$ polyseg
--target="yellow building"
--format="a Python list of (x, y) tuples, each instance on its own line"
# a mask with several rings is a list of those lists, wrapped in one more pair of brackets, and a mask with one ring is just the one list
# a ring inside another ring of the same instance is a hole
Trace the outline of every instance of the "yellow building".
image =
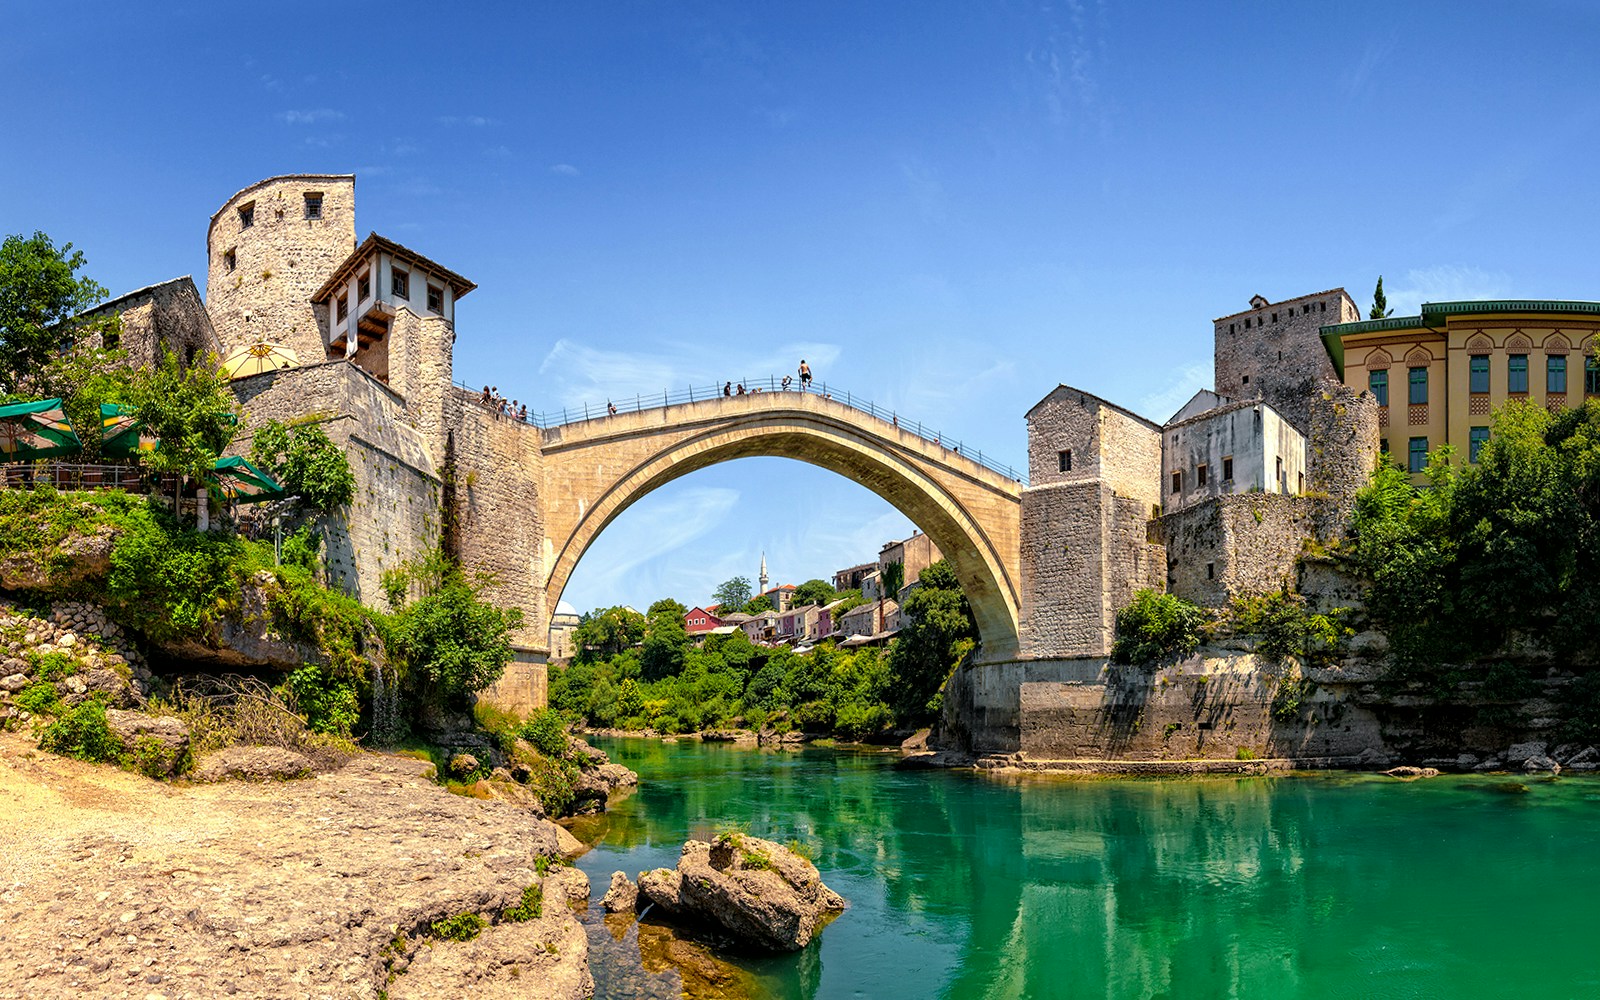
[(1529, 400), (1551, 408), (1580, 405), (1586, 397), (1600, 395), (1600, 366), (1595, 358), (1596, 335), (1600, 330), (1600, 302), (1510, 300), (1425, 303), (1420, 315), (1323, 326), (1320, 334), (1345, 385), (1372, 391), (1380, 403), (1380, 446), (1419, 481), (1428, 451), (1448, 442), (1468, 461), (1475, 461), (1482, 442), (1488, 439), (1491, 412), (1509, 399)]

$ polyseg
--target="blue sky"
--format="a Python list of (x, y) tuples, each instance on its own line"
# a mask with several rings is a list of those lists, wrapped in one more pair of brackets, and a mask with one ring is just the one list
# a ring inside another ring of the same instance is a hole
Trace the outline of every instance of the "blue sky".
[[(457, 377), (470, 384), (495, 383), (536, 410), (788, 370), (804, 355), (822, 377), (1018, 465), (1025, 459), (1024, 412), (1058, 383), (1078, 385), (1161, 420), (1211, 378), (1210, 321), (1247, 305), (1344, 285), (1365, 308), (1378, 273), (1401, 313), (1426, 300), (1505, 295), (1600, 299), (1596, 180), (1600, 157), (1600, 3), (1474, 3), (857, 3), (195, 4), (11, 2), (0, 44), (9, 93), (0, 106), (0, 229), (74, 241), (113, 294), (189, 272), (203, 283), (206, 220), (235, 189), (286, 172), (356, 172), (359, 234), (376, 229), (479, 282), (458, 310)], [(912, 526), (890, 506), (848, 480), (795, 461), (739, 460), (690, 475), (638, 502), (595, 543), (565, 594), (579, 609), (673, 596), (693, 605), (735, 572), (753, 577), (762, 550), (777, 581), (798, 582), (865, 559)]]

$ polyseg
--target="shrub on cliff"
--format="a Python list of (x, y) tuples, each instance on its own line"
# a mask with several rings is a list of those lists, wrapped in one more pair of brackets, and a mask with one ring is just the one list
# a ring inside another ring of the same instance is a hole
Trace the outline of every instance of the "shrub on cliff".
[(1147, 663), (1166, 656), (1186, 656), (1194, 652), (1207, 637), (1207, 615), (1200, 607), (1170, 594), (1159, 594), (1149, 589), (1140, 589), (1132, 603), (1117, 612), (1115, 623), (1115, 637), (1111, 653), (1112, 662), (1124, 664)]
[(123, 756), (122, 743), (109, 727), (105, 708), (98, 700), (90, 699), (64, 712), (41, 733), (39, 745), (43, 750), (95, 763), (121, 763)]
[(275, 476), (289, 495), (298, 496), (306, 509), (319, 514), (330, 514), (353, 502), (356, 486), (354, 476), (344, 452), (332, 442), (318, 424), (301, 422), (286, 425), (274, 419), (254, 431), (250, 456), (256, 465)]
[(1258, 652), (1274, 660), (1281, 660), (1290, 656), (1300, 656), (1315, 661), (1324, 661), (1336, 658), (1353, 631), (1342, 623), (1346, 609), (1335, 609), (1328, 614), (1309, 614), (1304, 597), (1285, 591), (1266, 594), (1236, 596), (1229, 607), (1234, 629), (1238, 634), (1256, 636)]
[(483, 583), (471, 584), (453, 566), (432, 591), (401, 608), (389, 621), (388, 634), (390, 653), (406, 667), (408, 680), (419, 697), (419, 704), (464, 705), (467, 695), (484, 689), (498, 681), (513, 655), (509, 634), (523, 620), (519, 608), (503, 609), (481, 598)]

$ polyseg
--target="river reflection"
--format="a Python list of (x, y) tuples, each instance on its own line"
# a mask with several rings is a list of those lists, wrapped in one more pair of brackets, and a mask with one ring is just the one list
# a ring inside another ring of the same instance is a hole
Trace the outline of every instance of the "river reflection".
[[(891, 756), (846, 750), (775, 751), (722, 745), (608, 739), (599, 745), (642, 775), (640, 791), (574, 832), (600, 845), (578, 861), (601, 894), (612, 873), (674, 865), (684, 838), (707, 838), (731, 823), (773, 840), (798, 839), (816, 848), (823, 878), (852, 904), (801, 956), (738, 961), (756, 994), (775, 997), (1138, 997), (1600, 997), (1600, 972), (1590, 922), (1600, 875), (1600, 783), (1590, 779), (1437, 778), (1409, 784), (1357, 775), (1160, 780), (998, 779), (972, 774), (894, 771)], [(600, 997), (655, 996), (654, 991), (596, 969)]]

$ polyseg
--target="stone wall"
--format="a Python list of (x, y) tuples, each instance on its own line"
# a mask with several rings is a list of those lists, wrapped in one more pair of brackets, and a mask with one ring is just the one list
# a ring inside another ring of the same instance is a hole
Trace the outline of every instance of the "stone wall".
[(1343, 289), (1333, 289), (1276, 303), (1267, 303), (1214, 321), (1215, 391), (1233, 399), (1263, 398), (1303, 433), (1309, 432), (1309, 403), (1322, 379), (1337, 377), (1320, 335), (1321, 326), (1359, 320), (1359, 310)]
[(494, 578), (487, 596), (500, 605), (521, 608), (525, 620), (513, 639), (518, 647), (543, 659), (548, 653), (549, 616), (543, 586), (547, 570), (545, 524), (542, 506), (543, 468), (539, 429), (495, 415), (469, 401), (471, 395), (457, 391), (453, 407), (461, 416), (449, 439), (454, 487), (453, 516), (458, 558), (467, 572), (486, 572)]
[(1307, 445), (1307, 492), (1326, 501), (1319, 508), (1317, 535), (1326, 540), (1341, 538), (1347, 530), (1357, 492), (1369, 482), (1379, 448), (1379, 407), (1372, 393), (1329, 379), (1321, 382), (1309, 405), (1310, 430)]
[[(1100, 657), (1065, 658), (960, 667), (946, 691), (944, 729), (947, 739), (974, 753), (1016, 755), (1020, 762), (1047, 760), (1191, 761), (1248, 758), (1286, 758), (1306, 763), (1350, 763), (1370, 748), (1385, 746), (1382, 726), (1375, 712), (1357, 702), (1353, 688), (1339, 685), (1304, 685), (1298, 666), (1270, 664), (1252, 653), (1208, 647), (1191, 657), (1165, 666), (1117, 666)], [(1290, 712), (1279, 694), (1284, 685), (1291, 685), (1299, 707)]]
[(1276, 591), (1286, 585), (1294, 587), (1297, 577), (1296, 562), (1304, 550), (1306, 540), (1315, 534), (1316, 516), (1321, 505), (1316, 499), (1262, 493), (1216, 497), (1159, 518), (1159, 534), (1165, 545), (1167, 564), (1166, 589), (1170, 593), (1203, 606), (1222, 607), (1238, 594)]
[[(322, 361), (326, 356), (325, 317), (319, 317), (309, 301), (322, 284), (355, 249), (354, 175), (303, 175), (276, 176), (245, 188), (227, 200), (212, 218), (207, 237), (208, 258), (207, 307), (218, 335), (228, 352), (258, 341), (282, 343), (294, 350), (303, 365)], [(321, 192), (321, 218), (306, 219), (305, 193)], [(252, 223), (246, 228), (238, 210), (245, 205), (253, 205)]]
[[(1029, 481), (1033, 486), (1104, 479), (1120, 494), (1140, 498), (1153, 505), (1160, 502), (1161, 438), (1159, 426), (1088, 393), (1063, 385), (1049, 394), (1028, 412)], [(1071, 469), (1061, 470), (1061, 452), (1071, 453)]]
[(409, 418), (401, 399), (369, 374), (345, 360), (261, 374), (231, 384), (251, 420), (234, 445), (235, 452), (248, 453), (252, 437), (250, 429), (274, 418), (284, 422), (309, 418), (319, 422), (332, 441), (345, 450), (357, 483), (357, 496), (347, 515), (327, 521), (329, 580), (372, 607), (383, 608), (382, 572), (425, 557), (439, 547), (442, 522), (441, 472)]
[(191, 277), (185, 276), (129, 293), (98, 307), (88, 315), (119, 314), (122, 327), (117, 345), (127, 351), (130, 363), (136, 367), (152, 366), (159, 362), (165, 350), (171, 350), (186, 363), (205, 357), (209, 353), (222, 356), (223, 348)]

